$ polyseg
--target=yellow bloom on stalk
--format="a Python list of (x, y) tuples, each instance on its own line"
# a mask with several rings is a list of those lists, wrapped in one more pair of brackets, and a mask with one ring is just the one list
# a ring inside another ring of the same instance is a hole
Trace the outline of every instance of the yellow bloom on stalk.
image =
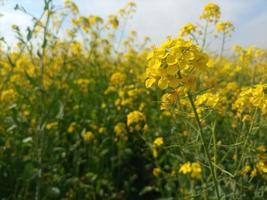
[(127, 126), (129, 126), (129, 127), (134, 124), (143, 123), (145, 121), (145, 117), (144, 114), (139, 111), (134, 111), (130, 113), (127, 116)]
[(112, 74), (110, 80), (110, 82), (114, 85), (123, 85), (126, 80), (126, 78), (127, 78), (125, 74), (120, 72), (116, 72)]
[(155, 48), (147, 57), (148, 62), (148, 66), (146, 70), (147, 79), (145, 83), (146, 87), (149, 88), (156, 84), (157, 84), (160, 89), (165, 89), (169, 87), (174, 88), (185, 85), (187, 81), (185, 80), (192, 80), (190, 77), (194, 76), (194, 73), (199, 73), (199, 71), (205, 68), (208, 61), (208, 56), (204, 53), (190, 40), (187, 41), (180, 38), (174, 39), (169, 38), (166, 42), (161, 45), (161, 47)]
[(219, 95), (217, 94), (213, 94), (209, 92), (205, 93), (201, 95), (198, 95), (195, 102), (196, 105), (199, 106), (204, 104), (209, 107), (213, 108), (218, 104), (219, 100)]
[(194, 178), (198, 179), (201, 178), (201, 174), (202, 170), (201, 165), (197, 162), (189, 163), (191, 162), (187, 162), (183, 164), (182, 164), (179, 170), (179, 173), (186, 174), (191, 174), (191, 177)]
[(82, 78), (78, 79), (73, 82), (84, 92), (87, 92), (88, 86), (88, 85), (93, 81), (88, 79)]
[(191, 167), (191, 163), (189, 162), (185, 162), (187, 163), (182, 164), (179, 170), (179, 174), (180, 173), (186, 174), (191, 173), (192, 169)]
[(92, 15), (88, 17), (88, 18), (90, 25), (100, 24), (103, 23), (103, 19), (101, 17), (97, 16), (94, 16)]
[(158, 156), (158, 148), (164, 144), (164, 141), (162, 137), (158, 137), (153, 141), (152, 154), (154, 158), (157, 158)]
[(104, 127), (100, 127), (98, 131), (101, 135), (102, 134), (106, 132), (108, 130)]
[(179, 33), (179, 36), (184, 37), (190, 35), (194, 32), (195, 32), (197, 27), (193, 24), (191, 23), (187, 23), (189, 24), (184, 25), (181, 29)]
[(51, 130), (52, 129), (56, 129), (58, 126), (58, 122), (53, 122), (46, 124), (46, 129)]
[(226, 34), (228, 34), (232, 32), (233, 30), (234, 32), (234, 27), (232, 23), (229, 21), (225, 21), (227, 22), (220, 22), (216, 24), (216, 28), (218, 32), (222, 32)]
[(153, 175), (155, 176), (159, 176), (161, 173), (161, 169), (158, 167), (157, 167), (153, 169)]
[(67, 130), (68, 133), (73, 133), (74, 132), (77, 125), (77, 123), (76, 122), (72, 122), (69, 126)]
[(267, 173), (267, 163), (261, 160), (262, 161), (257, 162), (256, 166), (259, 171), (263, 173)]
[(256, 149), (261, 152), (265, 152), (267, 150), (266, 146), (262, 145), (261, 145), (256, 148)]
[(246, 175), (252, 170), (251, 166), (247, 165), (241, 170), (241, 173), (242, 175)]
[(117, 17), (117, 16), (112, 15), (110, 16), (109, 17), (109, 22), (115, 30), (116, 29), (117, 29), (119, 25), (119, 21)]
[(64, 0), (64, 6), (65, 8), (69, 8), (75, 16), (76, 15), (79, 13), (79, 9), (77, 5), (71, 0)]
[(115, 131), (116, 137), (122, 136), (121, 135), (126, 132), (126, 124), (122, 122), (120, 122), (116, 124), (114, 128), (114, 133)]
[(193, 162), (191, 166), (191, 171), (192, 169), (191, 176), (194, 178), (200, 178), (201, 176), (202, 169), (200, 164), (197, 162)]
[(220, 7), (217, 4), (213, 3), (208, 3), (208, 4), (204, 6), (204, 9), (200, 17), (200, 19), (204, 19), (210, 22), (217, 22), (221, 15)]
[(154, 146), (159, 147), (163, 145), (164, 143), (164, 141), (162, 137), (158, 137), (154, 140), (153, 144)]
[(261, 110), (262, 114), (267, 114), (267, 93), (266, 95), (267, 84), (257, 84), (256, 86), (252, 87), (248, 87), (242, 88), (241, 92), (240, 92), (238, 97), (233, 104), (233, 109), (237, 110), (241, 113), (245, 111), (248, 112), (253, 110), (251, 109), (257, 108)]
[(94, 138), (94, 134), (90, 131), (86, 131), (88, 132), (84, 132), (82, 135), (82, 137), (85, 142), (89, 142), (93, 140)]
[(256, 176), (257, 176), (257, 169), (255, 167), (251, 172), (250, 177), (252, 177), (252, 178)]
[(174, 91), (174, 93), (168, 93), (164, 94), (161, 98), (161, 110), (167, 110), (172, 106), (176, 104), (177, 99), (177, 95)]
[(0, 100), (3, 101), (9, 101), (15, 97), (16, 95), (16, 91), (13, 89), (8, 89), (1, 92), (3, 93), (0, 93)]

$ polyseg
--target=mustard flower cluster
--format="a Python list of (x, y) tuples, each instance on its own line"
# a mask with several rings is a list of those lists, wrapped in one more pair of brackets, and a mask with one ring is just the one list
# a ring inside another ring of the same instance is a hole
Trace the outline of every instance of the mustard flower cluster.
[(267, 88), (267, 84), (258, 84), (254, 87), (243, 88), (235, 102), (233, 104), (233, 109), (237, 110), (240, 113), (245, 113), (253, 111), (255, 108), (259, 109), (262, 113), (263, 115), (267, 114), (267, 91), (266, 93)]
[(197, 162), (192, 162), (194, 163), (188, 162), (185, 163), (180, 166), (179, 173), (186, 174), (191, 174), (192, 179), (193, 178), (197, 178), (197, 179), (201, 178), (201, 174), (202, 170), (201, 165)]
[(199, 49), (191, 40), (187, 41), (179, 38), (175, 39), (170, 38), (159, 47), (154, 49), (147, 57), (148, 63), (148, 67), (146, 71), (147, 77), (148, 77), (145, 84), (147, 88), (151, 87), (152, 85), (156, 83), (160, 89), (165, 89), (169, 87), (174, 89), (180, 86), (191, 87), (195, 81), (193, 76), (201, 70), (206, 68), (206, 65), (208, 61), (208, 56)]
[(189, 23), (185, 25), (180, 29), (179, 36), (184, 37), (190, 35), (194, 32), (196, 31), (197, 27), (197, 26), (191, 23)]
[(219, 19), (221, 17), (221, 13), (220, 8), (217, 4), (213, 3), (207, 3), (209, 4), (205, 5), (203, 12), (200, 17), (202, 19), (204, 19), (210, 22), (216, 23)]
[(134, 111), (130, 112), (127, 116), (127, 126), (129, 127), (130, 131), (130, 132), (137, 131), (141, 131), (144, 126), (145, 121), (146, 119), (144, 114), (139, 111)]
[(218, 32), (222, 32), (226, 34), (230, 34), (233, 30), (234, 32), (234, 27), (232, 23), (229, 21), (225, 21), (227, 22), (220, 22), (216, 24), (216, 28)]

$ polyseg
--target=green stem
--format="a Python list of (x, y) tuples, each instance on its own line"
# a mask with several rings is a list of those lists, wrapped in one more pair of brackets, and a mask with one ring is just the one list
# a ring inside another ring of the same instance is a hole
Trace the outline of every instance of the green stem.
[(221, 59), (222, 56), (224, 51), (225, 41), (225, 32), (223, 32), (222, 40), (222, 44), (220, 52), (220, 57), (219, 55), (220, 59)]
[(207, 20), (205, 25), (203, 39), (201, 49), (203, 50), (204, 49), (206, 44), (206, 38), (207, 40), (206, 36), (207, 37), (208, 26), (208, 22)]
[(212, 175), (213, 183), (214, 181), (216, 195), (218, 200), (220, 200), (220, 197), (218, 183), (215, 174), (211, 159), (211, 158), (208, 152), (207, 145), (205, 142), (204, 137), (204, 133), (201, 124), (199, 116), (197, 112), (196, 107), (193, 100), (192, 96), (190, 92), (187, 92), (188, 97), (196, 119), (200, 134), (200, 136), (202, 143), (204, 151), (205, 154), (208, 160), (209, 167)]

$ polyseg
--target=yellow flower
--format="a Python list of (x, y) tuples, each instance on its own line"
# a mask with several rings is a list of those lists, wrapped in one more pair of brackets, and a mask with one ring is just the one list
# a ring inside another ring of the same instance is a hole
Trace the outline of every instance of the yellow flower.
[(46, 126), (46, 129), (51, 130), (52, 129), (56, 129), (58, 126), (58, 122), (50, 122), (52, 123), (48, 123)]
[(88, 88), (88, 86), (91, 82), (92, 84), (92, 80), (81, 78), (82, 79), (78, 79), (73, 82), (84, 92), (86, 92)]
[(84, 132), (82, 135), (83, 140), (87, 142), (92, 141), (94, 138), (94, 134), (90, 131), (86, 131), (88, 132)]
[(262, 161), (257, 162), (256, 166), (259, 171), (263, 173), (267, 173), (267, 163), (261, 160)]
[(139, 111), (134, 111), (130, 113), (127, 115), (127, 126), (130, 126), (134, 124), (141, 123), (145, 121), (145, 117), (144, 114)]
[(68, 133), (73, 133), (74, 132), (77, 125), (77, 123), (76, 122), (72, 122), (69, 126), (67, 130)]
[(244, 175), (248, 174), (252, 169), (251, 166), (247, 165), (241, 170), (241, 174)]
[(208, 4), (204, 6), (204, 10), (200, 17), (202, 19), (208, 20), (210, 22), (215, 22), (219, 20), (217, 19), (219, 19), (221, 15), (220, 8), (217, 4), (213, 3), (208, 3)]
[(154, 140), (153, 144), (154, 146), (159, 147), (163, 145), (164, 143), (163, 138), (162, 137), (158, 137)]
[(257, 175), (257, 169), (255, 167), (251, 172), (250, 176), (253, 178), (254, 177)]
[(191, 163), (189, 162), (185, 162), (187, 163), (182, 164), (179, 170), (179, 174), (180, 173), (186, 174), (191, 173), (192, 169), (191, 167)]
[(199, 106), (204, 104), (208, 106), (209, 107), (213, 108), (218, 104), (219, 100), (219, 95), (217, 94), (213, 94), (209, 92), (203, 94), (202, 95), (198, 95), (195, 102), (196, 105)]
[(181, 29), (179, 33), (179, 35), (183, 37), (186, 36), (190, 35), (191, 34), (196, 31), (196, 26), (194, 24), (190, 23), (189, 23), (185, 25), (181, 28)]
[(157, 167), (153, 169), (153, 175), (155, 176), (159, 176), (161, 173), (161, 169), (158, 167)]
[(154, 158), (157, 158), (158, 156), (158, 151), (154, 146), (152, 149), (152, 154)]
[(12, 89), (8, 89), (1, 92), (3, 93), (0, 93), (0, 101), (8, 101), (13, 99), (16, 95), (16, 91)]
[(262, 145), (261, 145), (257, 147), (257, 150), (261, 152), (265, 152), (266, 150), (266, 146)]
[(229, 33), (233, 31), (234, 29), (234, 27), (232, 23), (228, 21), (224, 22), (220, 22), (216, 24), (216, 28), (218, 32), (222, 32), (226, 34), (227, 33)]
[(102, 134), (106, 132), (108, 130), (104, 127), (100, 127), (98, 131), (101, 135)]
[(206, 68), (208, 60), (208, 56), (200, 50), (198, 46), (194, 45), (191, 40), (186, 41), (186, 40), (179, 38), (173, 39), (169, 38), (168, 41), (162, 44), (161, 47), (155, 48), (153, 50), (147, 57), (148, 62), (148, 66), (146, 70), (147, 79), (145, 84), (147, 88), (151, 87), (152, 85), (157, 84), (160, 89), (165, 89), (169, 87), (175, 89), (180, 86), (187, 85), (192, 85), (193, 80), (196, 75), (194, 74)]
[(112, 74), (111, 77), (110, 82), (114, 85), (123, 85), (126, 79), (126, 75), (120, 72), (116, 72)]
[(191, 171), (192, 169), (191, 176), (194, 178), (200, 178), (201, 176), (202, 169), (200, 164), (197, 162), (193, 162), (191, 166)]
[(109, 22), (115, 30), (116, 29), (117, 29), (119, 25), (119, 21), (117, 17), (113, 15), (109, 16)]
[(116, 124), (114, 128), (114, 131), (116, 135), (116, 137), (118, 137), (124, 133), (126, 132), (126, 127), (125, 123), (120, 122)]

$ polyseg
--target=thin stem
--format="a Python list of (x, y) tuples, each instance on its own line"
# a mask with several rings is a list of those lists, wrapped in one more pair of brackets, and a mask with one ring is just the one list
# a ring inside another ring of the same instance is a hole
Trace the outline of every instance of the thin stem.
[[(43, 42), (41, 47), (40, 62), (40, 85), (42, 89), (41, 96), (41, 107), (42, 113), (44, 112), (46, 108), (44, 106), (44, 91), (43, 93), (44, 85), (44, 74), (45, 58), (46, 54), (47, 40), (48, 28), (50, 20), (51, 10), (50, 5), (51, 7), (52, 0), (44, 0), (45, 7), (44, 12), (46, 11), (47, 15), (43, 32)], [(43, 171), (42, 172), (43, 158), (43, 152), (44, 134), (44, 130), (41, 122), (38, 132), (37, 137), (37, 161), (39, 166), (36, 187), (35, 196), (35, 200), (39, 200), (40, 198), (41, 184), (42, 184), (41, 180)]]
[(214, 170), (215, 178), (217, 178), (216, 166), (217, 162), (217, 145), (215, 129), (216, 129), (216, 120), (212, 128), (213, 145), (214, 157)]
[(199, 116), (197, 112), (196, 107), (193, 100), (192, 96), (190, 92), (187, 92), (188, 97), (196, 119), (200, 134), (201, 141), (203, 146), (204, 152), (208, 160), (209, 167), (212, 175), (213, 183), (214, 181), (216, 195), (218, 200), (220, 200), (220, 197), (218, 183), (215, 174), (211, 159), (211, 158), (208, 152), (207, 145), (205, 142), (204, 137), (204, 133), (201, 124)]
[(206, 44), (207, 33), (208, 27), (208, 22), (207, 20), (205, 25), (203, 39), (201, 49), (205, 49), (204, 48)]
[(224, 50), (225, 42), (225, 37), (226, 39), (225, 35), (225, 32), (223, 32), (222, 40), (222, 44), (220, 52), (220, 56), (219, 57), (221, 58), (223, 54)]

